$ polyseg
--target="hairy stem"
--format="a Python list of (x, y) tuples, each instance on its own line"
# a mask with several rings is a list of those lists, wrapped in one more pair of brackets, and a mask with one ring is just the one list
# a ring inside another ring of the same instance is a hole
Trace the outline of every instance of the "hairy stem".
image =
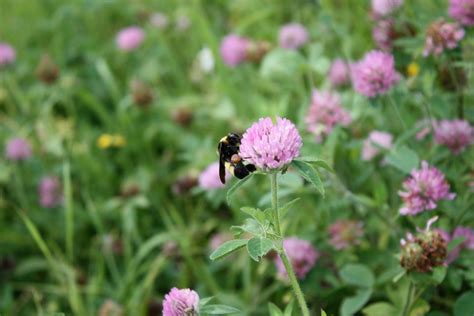
[(280, 241), (278, 247), (278, 251), (287, 273), (294, 293), (301, 310), (303, 316), (309, 316), (310, 314), (309, 310), (302, 291), (297, 279), (291, 263), (282, 245), (283, 235), (281, 231), (280, 222), (280, 214), (278, 204), (278, 194), (277, 173), (272, 173), (271, 176), (272, 206), (274, 214), (274, 222), (276, 233), (280, 237)]

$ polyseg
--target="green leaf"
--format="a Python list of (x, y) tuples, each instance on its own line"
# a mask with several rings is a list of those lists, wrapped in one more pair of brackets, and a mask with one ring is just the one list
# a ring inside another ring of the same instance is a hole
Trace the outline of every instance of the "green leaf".
[(401, 145), (403, 146), (396, 147), (390, 151), (390, 152), (386, 157), (388, 163), (400, 170), (406, 173), (410, 173), (413, 169), (418, 167), (419, 163), (419, 158), (417, 154), (413, 150), (409, 149), (406, 145)]
[(284, 205), (280, 207), (280, 213), (281, 217), (284, 217), (285, 215), (289, 210), (296, 202), (300, 200), (300, 198), (298, 197), (288, 202)]
[(294, 304), (294, 300), (291, 300), (289, 304), (286, 307), (284, 311), (284, 316), (291, 316), (293, 312)]
[(252, 259), (258, 262), (260, 258), (261, 257), (267, 254), (270, 250), (274, 248), (273, 242), (271, 240), (264, 238), (259, 237), (255, 237), (251, 239), (250, 239), (247, 244), (247, 249), (249, 254)]
[(207, 305), (203, 307), (200, 311), (201, 314), (218, 315), (223, 315), (239, 313), (242, 312), (238, 309), (230, 306), (218, 304), (213, 304), (215, 305)]
[(270, 316), (283, 316), (283, 312), (281, 311), (279, 307), (278, 307), (274, 304), (270, 302), (269, 301), (268, 306), (270, 314)]
[(387, 316), (394, 316), (398, 315), (398, 311), (397, 308), (390, 304), (385, 302), (379, 302), (370, 305), (363, 309), (362, 312), (367, 316), (378, 316), (382, 315)]
[(324, 197), (325, 192), (323, 184), (317, 171), (308, 163), (302, 161), (294, 160), (292, 162), (292, 166), (299, 172), (301, 176), (314, 185), (319, 192)]
[(314, 166), (315, 167), (319, 167), (324, 169), (332, 173), (334, 173), (334, 171), (332, 167), (325, 161), (324, 160), (313, 157), (308, 157), (304, 156), (302, 157), (297, 158), (294, 160), (302, 161), (310, 164)]
[(369, 300), (372, 293), (372, 289), (370, 288), (362, 288), (358, 289), (355, 295), (351, 297), (347, 298), (345, 298), (341, 306), (340, 311), (341, 315), (344, 316), (349, 316), (354, 314), (362, 308), (368, 301)]
[(236, 239), (238, 240), (233, 240), (225, 242), (225, 243), (218, 247), (215, 251), (211, 253), (210, 258), (212, 260), (216, 260), (224, 257), (239, 249), (243, 247), (248, 243), (248, 239)]
[(454, 305), (453, 312), (454, 310), (454, 316), (470, 316), (474, 315), (474, 291), (470, 291), (470, 292), (465, 293), (459, 297), (456, 301)]
[(440, 266), (433, 268), (432, 272), (424, 273), (412, 272), (410, 275), (415, 282), (427, 285), (437, 285), (441, 283), (444, 279), (446, 275), (447, 271), (447, 267), (441, 266)]
[(418, 299), (412, 306), (410, 309), (410, 311), (409, 315), (412, 316), (422, 316), (427, 314), (430, 309), (430, 305), (424, 300), (422, 299)]
[(265, 220), (265, 214), (259, 209), (248, 207), (242, 207), (241, 210), (242, 211), (247, 214), (249, 215), (259, 222), (259, 223), (264, 224)]
[(201, 308), (210, 302), (214, 297), (215, 296), (211, 296), (209, 297), (203, 298), (199, 300), (199, 305)]
[(327, 316), (327, 313), (323, 310), (321, 310), (321, 316)]
[(340, 277), (348, 284), (360, 287), (372, 287), (375, 281), (374, 275), (370, 269), (366, 266), (362, 264), (346, 264), (340, 272)]
[(236, 182), (231, 186), (227, 192), (226, 197), (227, 202), (230, 206), (230, 198), (235, 192), (235, 191), (248, 181), (253, 175), (253, 173), (251, 173), (251, 174), (244, 178)]

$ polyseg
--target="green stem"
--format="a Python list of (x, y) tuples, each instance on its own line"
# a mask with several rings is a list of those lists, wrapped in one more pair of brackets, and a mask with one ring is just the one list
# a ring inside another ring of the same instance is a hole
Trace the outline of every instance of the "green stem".
[(388, 95), (388, 98), (389, 102), (393, 108), (401, 124), (403, 131), (407, 130), (404, 122), (402, 118), (398, 108), (394, 101), (390, 95)]
[(402, 316), (408, 316), (409, 314), (411, 303), (411, 299), (413, 294), (414, 286), (413, 282), (414, 281), (410, 280), (409, 287), (405, 303), (403, 310)]
[(271, 176), (272, 206), (274, 213), (274, 221), (276, 233), (280, 238), (280, 242), (278, 246), (278, 251), (287, 273), (294, 293), (301, 310), (303, 316), (309, 316), (310, 314), (307, 304), (304, 298), (304, 295), (301, 289), (297, 279), (291, 263), (282, 245), (283, 235), (281, 231), (280, 222), (280, 214), (278, 204), (278, 194), (277, 173), (272, 173)]

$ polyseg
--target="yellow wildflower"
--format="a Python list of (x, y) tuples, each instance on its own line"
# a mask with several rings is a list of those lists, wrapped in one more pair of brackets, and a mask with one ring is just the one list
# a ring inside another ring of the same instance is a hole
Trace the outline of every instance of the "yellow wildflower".
[(113, 140), (114, 142), (113, 136), (109, 134), (102, 134), (97, 140), (97, 146), (102, 149), (106, 149), (113, 145)]
[(413, 62), (409, 64), (407, 68), (407, 74), (409, 77), (413, 77), (417, 76), (420, 70), (420, 68), (418, 64), (414, 62)]

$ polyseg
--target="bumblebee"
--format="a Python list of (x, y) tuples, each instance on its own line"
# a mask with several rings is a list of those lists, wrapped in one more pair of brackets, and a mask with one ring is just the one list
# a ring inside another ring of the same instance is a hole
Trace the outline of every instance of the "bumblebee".
[(225, 169), (227, 169), (231, 174), (239, 179), (242, 179), (249, 175), (252, 172), (256, 171), (256, 167), (252, 164), (244, 164), (244, 160), (239, 155), (240, 142), (241, 138), (238, 134), (230, 133), (224, 137), (220, 140), (218, 145), (219, 163), (219, 176), (222, 183), (225, 183)]

